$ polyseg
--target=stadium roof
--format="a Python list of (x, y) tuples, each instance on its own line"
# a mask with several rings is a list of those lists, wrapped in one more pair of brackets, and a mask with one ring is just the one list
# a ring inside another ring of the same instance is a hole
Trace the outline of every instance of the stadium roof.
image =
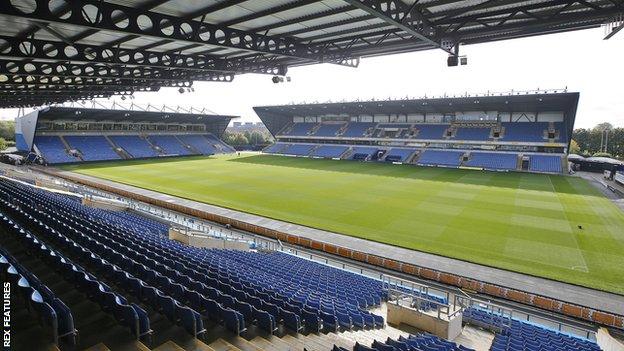
[(517, 93), (513, 95), (493, 95), (433, 98), (360, 101), (300, 104), (253, 107), (255, 111), (266, 126), (274, 135), (295, 117), (334, 115), (384, 115), (430, 113), (454, 113), (464, 111), (530, 112), (541, 112), (564, 111), (566, 119), (566, 126), (571, 133), (575, 119), (579, 96), (578, 92), (549, 93), (539, 92), (531, 93)]
[(87, 120), (102, 121), (131, 121), (134, 123), (142, 122), (161, 123), (181, 123), (210, 124), (215, 123), (227, 125), (231, 119), (238, 118), (234, 116), (185, 113), (166, 111), (161, 112), (155, 111), (125, 110), (86, 108), (62, 107), (52, 106), (39, 110), (38, 115), (40, 120), (61, 120), (65, 121), (72, 120), (89, 121)]
[(0, 2), (0, 107), (30, 106), (62, 101), (157, 90), (161, 87), (187, 87), (194, 81), (230, 82), (236, 74), (249, 73), (285, 75), (289, 66), (326, 62), (346, 66), (357, 66), (361, 57), (439, 48), (456, 56), (460, 45), (597, 27), (624, 10), (622, 0), (584, 0), (580, 1), (542, 0), (521, 1), (495, 0), (460, 1), (454, 0), (221, 0), (5, 0)]

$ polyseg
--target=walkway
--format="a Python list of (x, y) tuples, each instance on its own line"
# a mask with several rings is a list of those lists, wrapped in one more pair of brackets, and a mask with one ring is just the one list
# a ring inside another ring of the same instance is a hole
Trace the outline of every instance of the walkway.
[(185, 199), (72, 172), (59, 171), (58, 174), (65, 174), (149, 197), (194, 209), (223, 216), (286, 233), (336, 245), (367, 253), (376, 254), (383, 253), (383, 256), (390, 259), (471, 278), (509, 288), (533, 293), (561, 301), (567, 302), (619, 315), (624, 315), (624, 296), (542, 278), (476, 264), (423, 252), (411, 250), (321, 230), (281, 221)]

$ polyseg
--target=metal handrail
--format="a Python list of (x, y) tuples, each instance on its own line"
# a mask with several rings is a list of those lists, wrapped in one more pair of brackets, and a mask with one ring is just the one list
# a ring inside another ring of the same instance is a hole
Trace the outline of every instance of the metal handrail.
[[(434, 287), (371, 270), (365, 269), (361, 266), (347, 264), (338, 260), (331, 260), (325, 256), (317, 255), (291, 247), (286, 246), (278, 239), (272, 239), (262, 238), (252, 234), (247, 234), (253, 242), (272, 251), (281, 251), (320, 263), (339, 268), (377, 279), (382, 281), (383, 286), (389, 289), (391, 285), (402, 287), (413, 287), (411, 291), (416, 291), (428, 293), (433, 290), (440, 293), (450, 301), (450, 292), (437, 289)], [(414, 299), (432, 302), (439, 306), (443, 306), (449, 318), (463, 311), (467, 308), (476, 305), (489, 307), (493, 311), (503, 311), (501, 315), (507, 315), (511, 318), (531, 322), (535, 320), (545, 321), (555, 326), (554, 329), (572, 334), (595, 341), (595, 331), (588, 328), (579, 327), (544, 316), (519, 311), (471, 296), (458, 287), (453, 292), (453, 306), (444, 304), (421, 296), (413, 296)], [(121, 196), (83, 185), (71, 183), (64, 179), (47, 175), (51, 179), (73, 192), (87, 197), (95, 195), (117, 200), (129, 204), (131, 208), (164, 218), (166, 213), (171, 216), (175, 212), (125, 198)], [(175, 214), (175, 217), (185, 219), (186, 216)], [(444, 314), (441, 310), (438, 306), (438, 315)], [(537, 322), (537, 324), (548, 325), (541, 322)], [(205, 226), (204, 222), (199, 222)]]

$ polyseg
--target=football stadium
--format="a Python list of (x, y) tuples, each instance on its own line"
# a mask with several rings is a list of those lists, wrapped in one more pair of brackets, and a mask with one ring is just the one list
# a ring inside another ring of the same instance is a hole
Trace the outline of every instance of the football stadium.
[[(274, 0), (187, 1), (183, 0), (104, 1), (11, 0), (0, 3), (0, 108), (19, 109), (15, 122), (15, 149), (0, 162), (0, 277), (3, 283), (3, 346), (5, 350), (410, 351), (541, 351), (624, 350), (624, 162), (598, 159), (591, 172), (579, 170), (572, 161), (573, 135), (583, 91), (560, 89), (343, 101), (254, 105), (253, 111), (272, 139), (258, 151), (248, 151), (228, 142), (226, 129), (241, 116), (162, 101), (161, 87), (192, 93), (195, 81), (224, 86), (243, 74), (264, 75), (276, 84), (289, 83), (288, 68), (324, 63), (357, 70), (361, 59), (426, 50), (443, 51), (449, 69), (468, 64), (460, 46), (604, 27), (608, 40), (624, 27), (624, 4), (620, 1)], [(154, 102), (144, 106), (134, 102), (135, 94), (149, 93)], [(610, 134), (602, 133), (600, 148)]]

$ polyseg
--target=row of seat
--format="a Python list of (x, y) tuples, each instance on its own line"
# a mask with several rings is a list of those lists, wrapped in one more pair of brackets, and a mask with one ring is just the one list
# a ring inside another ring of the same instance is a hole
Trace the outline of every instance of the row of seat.
[[(361, 138), (368, 137), (380, 138), (386, 136), (386, 133), (391, 133), (392, 138), (407, 139), (436, 140), (443, 140), (447, 139), (477, 141), (488, 141), (494, 138), (493, 127), (472, 126), (457, 126), (447, 123), (384, 123), (362, 122), (328, 123), (298, 122), (289, 125), (279, 134), (283, 136), (305, 136)], [(549, 141), (547, 132), (551, 125), (547, 122), (504, 122), (500, 124), (502, 132), (496, 140), (519, 142), (545, 142)], [(565, 128), (562, 122), (554, 122), (555, 140), (567, 141)], [(452, 130), (456, 130), (454, 134), (449, 135)]]
[(434, 166), (459, 167), (462, 161), (461, 158), (465, 152), (460, 151), (444, 150), (433, 150), (427, 149), (421, 153), (417, 161), (419, 165)]
[(354, 305), (364, 308), (379, 306), (382, 300), (386, 298), (386, 294), (380, 281), (369, 278), (315, 262), (304, 260), (291, 255), (280, 252), (264, 253), (250, 253), (231, 250), (233, 251), (218, 251), (218, 255), (225, 256), (249, 266), (257, 267), (265, 272), (295, 284), (308, 287), (317, 292), (322, 292), (341, 297)]
[(52, 164), (59, 163), (67, 163), (78, 162), (79, 159), (68, 153), (62, 141), (59, 137), (55, 136), (36, 136), (35, 140), (35, 144), (40, 154), (44, 157), (47, 162)]
[(464, 165), (471, 167), (476, 167), (493, 170), (514, 170), (518, 168), (518, 154), (504, 153), (480, 152), (478, 153), (472, 153), (469, 160)]
[(170, 226), (165, 223), (147, 218), (127, 211), (121, 211), (97, 209), (97, 210), (85, 207), (85, 212), (94, 215), (94, 220), (109, 222), (115, 222), (127, 229), (132, 230), (137, 230), (148, 231), (155, 234), (167, 237)]
[(316, 324), (317, 323), (313, 324), (316, 325)]
[[(39, 240), (37, 236), (24, 229), (21, 225), (13, 221), (6, 213), (1, 213), (0, 218), (4, 228), (8, 228), (13, 237), (20, 242), (35, 256), (47, 263), (49, 267), (59, 272), (62, 277), (76, 286), (78, 291), (86, 295), (88, 299), (97, 303), (103, 311), (112, 315), (119, 324), (129, 328), (132, 334), (138, 338), (149, 337), (152, 333), (146, 311), (136, 304), (128, 302), (125, 297), (121, 295), (99, 280), (80, 266), (76, 264), (59, 252), (51, 249), (44, 243)], [(68, 342), (73, 346), (77, 331), (73, 330), (73, 318), (70, 322), (69, 318), (57, 318), (64, 315), (56, 313), (58, 309), (49, 305), (42, 305), (38, 308), (47, 316), (48, 320), (57, 320), (56, 328), (62, 327), (66, 334), (59, 333), (58, 338), (68, 336)], [(2, 199), (2, 211), (9, 211), (22, 214), (25, 218), (34, 219), (28, 216), (17, 206), (11, 204)], [(71, 313), (65, 305), (66, 314)], [(59, 340), (55, 335), (55, 343)], [(40, 295), (40, 293), (32, 295)]]
[(561, 157), (557, 156), (541, 155), (531, 155), (529, 158), (529, 170), (536, 172), (561, 173), (562, 167), (562, 161)]
[[(149, 261), (143, 260), (148, 265), (138, 264), (129, 258), (137, 258), (137, 253), (131, 251), (120, 245), (110, 249), (91, 238), (78, 232), (70, 223), (77, 223), (69, 218), (46, 216), (47, 224), (27, 214), (30, 221), (38, 225), (41, 232), (47, 233), (58, 245), (65, 248), (76, 257), (80, 257), (89, 262), (90, 266), (97, 267), (99, 272), (105, 277), (115, 282), (127, 292), (163, 314), (172, 322), (180, 325), (193, 336), (198, 337), (205, 332), (201, 315), (196, 311), (183, 304), (193, 296), (185, 288), (163, 275), (163, 266), (153, 260)], [(219, 322), (224, 321), (229, 328), (238, 333), (242, 332), (245, 328), (241, 315), (230, 309), (226, 309), (214, 301), (200, 296), (211, 296), (205, 288), (201, 295), (197, 292), (195, 301), (203, 305), (194, 304), (199, 309), (206, 307), (210, 310), (209, 318)], [(145, 282), (154, 282), (156, 286), (150, 286)], [(61, 236), (60, 231), (66, 234)], [(114, 265), (106, 262), (114, 262)], [(29, 207), (25, 202), (24, 206)]]
[[(77, 331), (74, 325), (74, 319), (70, 310), (64, 302), (59, 298), (44, 284), (33, 274), (22, 266), (8, 251), (0, 246), (0, 276), (4, 282), (9, 282), (14, 286), (18, 286), (20, 294), (25, 302), (28, 309), (36, 313), (39, 321), (50, 333), (55, 344), (58, 344), (60, 340), (66, 340), (68, 344), (74, 345), (76, 341)], [(0, 222), (7, 231), (11, 231), (15, 230), (8, 218), (0, 213)]]
[[(358, 342), (353, 346), (353, 351), (475, 351), (471, 349), (443, 339), (431, 334), (425, 333), (415, 335), (409, 335), (408, 338), (401, 336), (396, 340), (389, 338), (384, 342), (374, 340), (370, 347), (363, 345)], [(334, 345), (332, 351), (350, 351), (341, 347)]]
[(490, 351), (531, 351), (535, 350), (554, 351), (599, 351), (600, 347), (594, 341), (568, 334), (539, 325), (519, 320), (493, 312), (476, 307), (470, 307), (463, 312), (463, 320), (468, 323), (481, 327), (490, 329), (496, 333)]
[(110, 143), (105, 136), (97, 135), (64, 135), (62, 140), (59, 136), (36, 135), (34, 144), (47, 162), (51, 164), (79, 162), (79, 158), (69, 154), (65, 146), (63, 138), (71, 150), (79, 150), (83, 161), (117, 160), (122, 158), (115, 150), (111, 142), (117, 147), (121, 148), (127, 155), (133, 158), (146, 158), (163, 156), (190, 155), (202, 154), (207, 155), (234, 152), (232, 148), (218, 138), (211, 134), (184, 134), (180, 135), (150, 135), (145, 137), (137, 135), (110, 135)]
[[(328, 145), (288, 143), (277, 142), (266, 148), (264, 153), (314, 157), (337, 158), (341, 157), (345, 159), (366, 161), (378, 159), (389, 162), (408, 162), (412, 156), (420, 150), (415, 148), (391, 148), (387, 150), (374, 147)], [(488, 170), (497, 170), (508, 171), (518, 169), (518, 163), (519, 153), (471, 151), (467, 162), (463, 158), (465, 151), (436, 149), (423, 149), (414, 159), (417, 165), (428, 166), (459, 167), (463, 165), (470, 167), (476, 167)], [(562, 155), (529, 154), (529, 170), (535, 172), (562, 173)]]
[(88, 136), (68, 135), (64, 137), (65, 141), (70, 145), (70, 149), (75, 149), (79, 150), (84, 161), (114, 160), (121, 159), (120, 155), (112, 148), (108, 140), (103, 136)]
[[(199, 282), (205, 282), (207, 287), (195, 291), (207, 296), (209, 291), (218, 292), (212, 296), (224, 304), (247, 311), (254, 309), (244, 308), (248, 303), (257, 309), (256, 313), (241, 313), (241, 324), (233, 329), (244, 330), (244, 324), (256, 321), (271, 331), (276, 323), (281, 321), (298, 331), (303, 323), (310, 330), (317, 331), (323, 328), (334, 330), (340, 328), (349, 329), (355, 327), (383, 327), (383, 318), (379, 319), (357, 306), (326, 294), (315, 294), (313, 290), (287, 282), (246, 265), (242, 265), (214, 254), (220, 250), (203, 250), (185, 247), (154, 233), (135, 233), (123, 226), (113, 226), (110, 221), (95, 220), (98, 209), (89, 209), (79, 204), (41, 190), (20, 188), (15, 184), (11, 184), (12, 196), (21, 195), (38, 204), (37, 208), (29, 207), (29, 202), (23, 202), (23, 208), (29, 208), (36, 213), (46, 208), (45, 224), (65, 234), (82, 245), (98, 245), (90, 249), (112, 262), (120, 262), (124, 258), (148, 267), (163, 277), (157, 279), (152, 275), (143, 280), (160, 282), (156, 286), (187, 303), (194, 292), (184, 293), (186, 287), (197, 287)], [(131, 265), (123, 266), (127, 272), (139, 272), (139, 268)], [(273, 316), (273, 322), (263, 311)], [(325, 306), (320, 306), (321, 301), (328, 302)], [(264, 286), (258, 282), (270, 282)], [(365, 307), (368, 300), (362, 298)], [(3, 189), (8, 187), (2, 181)]]

